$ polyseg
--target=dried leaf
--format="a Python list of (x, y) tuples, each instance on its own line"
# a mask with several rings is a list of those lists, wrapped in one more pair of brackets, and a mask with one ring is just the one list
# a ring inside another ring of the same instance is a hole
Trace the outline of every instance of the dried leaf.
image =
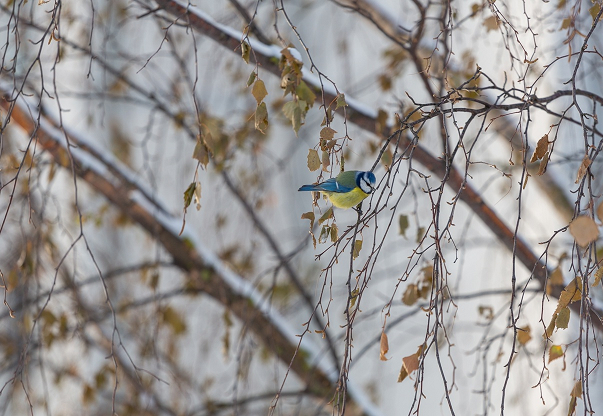
[(310, 211), (302, 214), (301, 219), (306, 219), (310, 220), (310, 230), (312, 230), (314, 226), (315, 216), (314, 212)]
[(407, 230), (409, 226), (409, 222), (408, 217), (409, 216), (401, 214), (399, 217), (399, 234), (405, 237), (406, 230)]
[(252, 90), (252, 94), (256, 100), (259, 105), (268, 94), (263, 81), (259, 79), (253, 84)]
[(257, 76), (257, 74), (254, 69), (254, 71), (252, 71), (248, 78), (247, 85), (247, 87), (251, 86), (254, 82)]
[(297, 134), (300, 128), (304, 123), (304, 113), (301, 108), (302, 104), (305, 108), (305, 102), (301, 101), (289, 101), (283, 105), (283, 112), (286, 118), (290, 120), (294, 131)]
[(569, 230), (571, 234), (574, 238), (577, 244), (582, 247), (586, 247), (589, 244), (597, 240), (599, 235), (599, 231), (597, 225), (593, 219), (587, 216), (580, 216), (571, 222), (569, 226)]
[(333, 208), (331, 207), (319, 218), (318, 223), (321, 224), (329, 219), (334, 217), (333, 212)]
[(484, 20), (483, 25), (486, 27), (487, 31), (497, 30), (499, 23), (498, 18), (495, 16), (491, 16)]
[(336, 224), (333, 224), (331, 227), (331, 242), (335, 243), (338, 239), (338, 229)]
[(590, 9), (589, 7), (589, 12), (593, 20), (593, 22), (596, 18), (601, 9), (601, 4), (597, 3), (595, 3)]
[(386, 361), (388, 360), (386, 356), (386, 355), (389, 350), (388, 342), (388, 338), (385, 332), (382, 332), (380, 342), (380, 360), (382, 361)]
[(546, 152), (541, 161), (539, 167), (539, 171), (538, 169), (537, 175), (542, 176), (546, 171), (549, 159), (549, 154), (550, 153)]
[(547, 152), (549, 143), (548, 138), (548, 134), (545, 134), (537, 143), (537, 145), (535, 150), (530, 161), (530, 163), (532, 163), (543, 158)]
[(353, 259), (355, 259), (358, 257), (361, 250), (363, 241), (361, 240), (355, 240), (354, 244), (353, 253)]
[(328, 152), (324, 151), (322, 153), (322, 170), (326, 172), (328, 172), (328, 168), (330, 165), (330, 155)]
[(316, 97), (314, 93), (307, 85), (302, 79), (298, 85), (296, 89), (296, 94), (299, 99), (304, 101), (308, 107), (312, 107)]
[(355, 305), (359, 293), (359, 289), (357, 288), (356, 288), (351, 292), (350, 303), (350, 310), (352, 310)]
[(570, 282), (560, 294), (558, 304), (556, 309), (555, 314), (559, 313), (560, 310), (566, 307), (570, 304), (581, 299), (582, 283), (580, 279), (576, 277)]
[(399, 374), (398, 381), (399, 382), (403, 381), (408, 375), (415, 371), (419, 368), (419, 359), (425, 348), (424, 344), (418, 347), (417, 352), (409, 356), (403, 358), (403, 364)]
[(309, 149), (309, 152), (307, 158), (307, 165), (310, 171), (314, 171), (318, 170), (321, 166), (321, 161), (319, 156), (317, 150), (313, 149)]
[(595, 273), (594, 276), (594, 280), (592, 285), (593, 287), (598, 286), (601, 280), (601, 278), (603, 275), (603, 268), (599, 268)]
[(268, 126), (268, 115), (266, 103), (262, 101), (257, 107), (255, 114), (255, 128), (262, 133), (266, 134)]
[(562, 357), (564, 355), (562, 347), (558, 345), (552, 345), (549, 350), (549, 356), (548, 363), (552, 362), (553, 361), (558, 358)]
[(201, 135), (198, 135), (196, 144), (193, 153), (193, 158), (197, 160), (206, 168), (209, 161), (209, 152), (207, 147)]
[(321, 139), (329, 140), (333, 139), (335, 133), (337, 133), (335, 130), (329, 127), (325, 127), (322, 129), (321, 130), (319, 135)]
[(575, 183), (578, 184), (582, 179), (585, 175), (589, 166), (590, 166), (592, 162), (587, 153), (584, 157), (582, 162), (578, 170), (577, 177)]
[(407, 286), (407, 287), (402, 297), (402, 301), (405, 305), (410, 306), (414, 305), (417, 301), (419, 298), (419, 293), (417, 285), (413, 283), (412, 283)]
[(250, 59), (250, 55), (251, 49), (250, 45), (245, 41), (244, 40), (241, 44), (241, 52), (243, 60), (248, 64)]
[(548, 339), (551, 337), (554, 331), (555, 327), (555, 323), (557, 315), (557, 313), (555, 312), (552, 317), (550, 322), (546, 329), (544, 335), (543, 333), (543, 338)]
[(196, 186), (196, 182), (192, 182), (187, 188), (184, 192), (184, 209), (188, 208), (190, 205), (192, 201)]
[(341, 93), (337, 95), (336, 100), (336, 110), (342, 107), (348, 106), (347, 105), (345, 98), (345, 95), (342, 93)]
[(596, 211), (597, 219), (598, 217), (599, 221), (603, 223), (603, 201), (598, 207)]
[(517, 335), (517, 341), (522, 345), (524, 345), (532, 339), (530, 326), (529, 325), (527, 326), (522, 328), (518, 328)]
[(491, 321), (494, 317), (494, 311), (492, 306), (486, 306), (480, 305), (478, 308), (478, 312), (480, 316), (482, 316), (486, 319)]
[(579, 398), (581, 398), (582, 394), (582, 384), (580, 380), (577, 380), (570, 394), (571, 397), (568, 409), (568, 416), (570, 416), (574, 415), (576, 410), (577, 400)]

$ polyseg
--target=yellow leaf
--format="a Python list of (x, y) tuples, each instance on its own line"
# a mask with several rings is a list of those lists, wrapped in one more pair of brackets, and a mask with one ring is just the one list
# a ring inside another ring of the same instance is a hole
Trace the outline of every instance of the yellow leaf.
[(308, 107), (312, 107), (316, 97), (314, 93), (307, 85), (302, 79), (298, 85), (296, 89), (296, 94), (298, 98), (306, 103)]
[(589, 12), (593, 20), (595, 20), (599, 12), (600, 12), (601, 6), (599, 3), (595, 3), (589, 10)]
[(566, 307), (570, 304), (581, 299), (582, 283), (580, 279), (576, 277), (568, 284), (560, 294), (558, 304), (556, 309), (555, 314), (559, 313), (560, 310)]
[(321, 161), (319, 156), (317, 150), (313, 149), (309, 149), (309, 152), (307, 158), (307, 165), (310, 171), (314, 171), (318, 170), (321, 166)]
[(552, 345), (549, 350), (549, 356), (548, 363), (552, 362), (553, 361), (558, 358), (562, 357), (564, 355), (562, 347), (558, 345)]
[(586, 247), (589, 244), (597, 240), (599, 233), (598, 227), (594, 220), (587, 216), (579, 216), (571, 222), (569, 226), (569, 230), (571, 234), (574, 238), (577, 244), (582, 247)]
[(255, 70), (254, 71), (253, 70), (248, 78), (247, 84), (247, 88), (248, 87), (252, 85), (254, 83), (257, 76), (257, 74)]
[(388, 338), (385, 332), (382, 332), (380, 342), (380, 360), (383, 361), (387, 361), (387, 359), (386, 355), (389, 350), (388, 342)]
[(331, 242), (335, 243), (338, 239), (338, 229), (336, 224), (333, 224), (331, 227)]
[(563, 307), (558, 313), (555, 322), (555, 326), (558, 328), (562, 329), (566, 329), (568, 326), (569, 321), (570, 317), (570, 309), (567, 307)]
[(319, 218), (318, 223), (321, 224), (334, 216), (333, 213), (333, 208), (331, 207)]
[(259, 105), (268, 94), (263, 81), (259, 79), (253, 84), (252, 90), (252, 94), (256, 100)]
[(530, 326), (529, 325), (527, 326), (522, 328), (518, 328), (517, 337), (518, 342), (522, 345), (525, 345), (528, 341), (532, 339)]
[(355, 240), (354, 244), (353, 253), (353, 259), (355, 259), (358, 257), (361, 250), (363, 241), (361, 240)]
[(590, 166), (592, 162), (587, 153), (584, 157), (582, 162), (578, 170), (577, 177), (575, 183), (578, 184), (582, 179), (585, 175), (589, 166)]
[(570, 27), (571, 23), (571, 18), (567, 17), (569, 18), (565, 18), (562, 22), (561, 29), (568, 29)]
[(184, 209), (188, 208), (190, 205), (192, 201), (196, 186), (196, 182), (192, 182), (187, 188), (184, 192)]
[(552, 317), (550, 322), (546, 329), (544, 335), (543, 333), (543, 338), (548, 339), (551, 337), (555, 328), (555, 323), (557, 315), (557, 313), (555, 312)]

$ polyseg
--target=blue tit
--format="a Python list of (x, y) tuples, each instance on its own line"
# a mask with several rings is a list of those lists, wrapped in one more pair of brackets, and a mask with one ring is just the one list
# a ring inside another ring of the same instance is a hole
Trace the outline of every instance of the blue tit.
[(327, 196), (334, 206), (345, 209), (354, 207), (364, 200), (367, 196), (373, 192), (376, 181), (375, 175), (369, 171), (348, 171), (340, 173), (336, 178), (331, 178), (321, 183), (314, 185), (305, 185), (299, 188), (299, 191), (311, 191), (320, 192)]

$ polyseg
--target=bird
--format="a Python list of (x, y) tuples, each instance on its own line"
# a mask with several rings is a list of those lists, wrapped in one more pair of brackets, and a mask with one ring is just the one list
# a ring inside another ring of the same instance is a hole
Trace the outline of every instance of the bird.
[(331, 178), (321, 183), (301, 186), (298, 191), (311, 191), (320, 192), (328, 197), (335, 207), (346, 209), (357, 206), (359, 204), (374, 191), (376, 180), (375, 175), (369, 171), (346, 171), (339, 173), (336, 178)]

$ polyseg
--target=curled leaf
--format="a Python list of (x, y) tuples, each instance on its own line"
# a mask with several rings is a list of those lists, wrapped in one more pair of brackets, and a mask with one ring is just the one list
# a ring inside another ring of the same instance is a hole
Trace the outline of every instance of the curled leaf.
[(380, 360), (383, 361), (387, 361), (387, 359), (386, 355), (389, 350), (388, 342), (388, 338), (385, 332), (382, 332), (380, 340)]

